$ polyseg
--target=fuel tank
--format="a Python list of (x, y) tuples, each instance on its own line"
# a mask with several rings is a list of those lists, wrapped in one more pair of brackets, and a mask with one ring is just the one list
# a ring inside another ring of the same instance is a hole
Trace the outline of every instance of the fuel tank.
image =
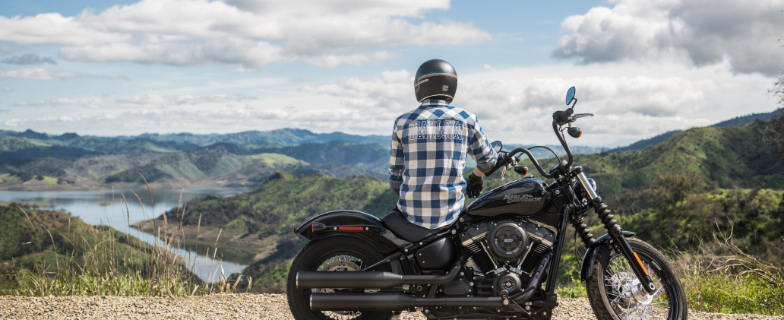
[(537, 213), (543, 209), (551, 200), (546, 184), (541, 180), (533, 178), (527, 178), (511, 182), (498, 187), (488, 192), (471, 203), (466, 209), (466, 214), (477, 216), (494, 216), (502, 214), (510, 213), (522, 215), (532, 215)]

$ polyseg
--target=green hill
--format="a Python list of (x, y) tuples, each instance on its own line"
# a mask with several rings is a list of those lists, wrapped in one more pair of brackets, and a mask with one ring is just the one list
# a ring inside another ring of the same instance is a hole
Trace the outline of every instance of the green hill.
[(76, 158), (85, 156), (111, 154), (171, 153), (190, 150), (200, 147), (192, 144), (173, 142), (159, 142), (141, 138), (128, 140), (112, 139), (93, 137), (82, 137), (75, 134), (65, 134), (61, 136), (50, 137), (46, 134), (28, 130), (21, 133), (9, 131), (3, 131), (0, 135), (0, 159), (39, 158)]
[[(618, 193), (627, 188), (637, 189), (653, 184), (657, 175), (672, 173), (696, 172), (707, 182), (714, 182), (721, 187), (733, 187), (784, 188), (784, 168), (774, 148), (763, 140), (765, 133), (767, 122), (757, 121), (750, 124), (738, 126), (693, 128), (676, 133), (661, 143), (637, 151), (575, 155), (575, 165), (583, 166), (587, 175), (597, 181), (600, 193), (607, 196)], [(544, 161), (547, 168), (555, 165), (555, 160)]]
[(384, 174), (363, 169), (353, 165), (330, 163), (309, 164), (285, 155), (268, 153), (254, 154), (244, 154), (243, 150), (231, 144), (217, 144), (187, 152), (167, 153), (153, 153), (122, 155), (105, 155), (76, 158), (0, 159), (0, 187), (11, 189), (40, 190), (109, 188), (113, 186), (137, 186), (144, 183), (140, 175), (157, 187), (182, 187), (198, 184), (229, 186), (255, 186), (262, 182), (270, 175), (278, 171), (284, 171), (300, 177), (320, 172), (337, 177), (358, 176), (363, 175), (384, 179)]
[(388, 213), (392, 206), (383, 204), (394, 203), (395, 196), (386, 183), (374, 178), (362, 176), (345, 179), (341, 179), (318, 173), (301, 178), (285, 173), (276, 173), (260, 186), (248, 192), (230, 197), (212, 197), (193, 200), (188, 203), (188, 209), (184, 216), (177, 218), (175, 209), (166, 213), (169, 222), (181, 220), (184, 226), (194, 226), (200, 223), (202, 227), (213, 227), (242, 230), (246, 233), (255, 234), (259, 236), (281, 235), (290, 233), (293, 228), (300, 225), (305, 219), (323, 212), (340, 209), (364, 211), (379, 216)]
[(389, 145), (375, 144), (362, 144), (344, 141), (334, 141), (325, 143), (309, 143), (296, 146), (273, 148), (265, 148), (251, 149), (254, 153), (258, 152), (277, 153), (287, 155), (293, 158), (311, 163), (334, 163), (355, 165), (369, 170), (384, 173), (388, 172), (390, 152)]
[[(171, 271), (170, 275), (190, 277), (191, 281), (200, 282), (187, 270), (177, 256), (156, 248), (133, 237), (107, 226), (91, 226), (63, 212), (47, 210), (18, 209), (13, 202), (6, 206), (0, 206), (0, 293), (12, 293), (16, 290), (24, 294), (41, 291), (75, 295), (103, 294), (89, 291), (88, 289), (97, 289), (114, 281), (107, 278), (136, 277), (142, 279), (148, 279), (155, 277), (154, 269), (159, 273)], [(126, 292), (139, 292), (129, 288), (116, 288), (107, 290), (103, 288), (104, 292), (119, 294)], [(34, 281), (44, 280), (33, 287), (29, 286), (30, 275)], [(88, 284), (83, 281), (93, 279), (94, 283)], [(49, 275), (57, 275), (56, 279)], [(142, 280), (138, 284), (142, 285)]]
[[(736, 126), (753, 123), (758, 119), (760, 120), (767, 121), (780, 113), (781, 109), (766, 113), (754, 113), (749, 115), (741, 116), (717, 123), (710, 126), (715, 128), (731, 126)], [(625, 147), (620, 147), (607, 150), (606, 152), (609, 153), (640, 150), (646, 147), (658, 144), (681, 130), (672, 130), (658, 135), (651, 138), (641, 140)]]

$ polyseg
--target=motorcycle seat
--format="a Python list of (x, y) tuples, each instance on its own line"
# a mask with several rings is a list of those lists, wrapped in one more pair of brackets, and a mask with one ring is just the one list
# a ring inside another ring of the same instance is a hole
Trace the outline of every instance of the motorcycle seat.
[(393, 210), (381, 219), (382, 224), (388, 229), (398, 236), (410, 242), (417, 242), (450, 228), (454, 223), (442, 227), (437, 229), (429, 229), (418, 226), (409, 222), (401, 212), (397, 210)]

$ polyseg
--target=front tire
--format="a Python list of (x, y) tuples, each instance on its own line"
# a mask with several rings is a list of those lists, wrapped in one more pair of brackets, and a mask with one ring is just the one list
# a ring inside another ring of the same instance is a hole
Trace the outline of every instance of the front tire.
[[(327, 239), (312, 241), (300, 250), (293, 262), (288, 275), (287, 284), (287, 297), (291, 313), (298, 320), (322, 320), (335, 319), (358, 320), (387, 320), (391, 318), (392, 312), (366, 312), (350, 311), (344, 312), (316, 311), (310, 310), (310, 297), (312, 290), (319, 290), (319, 292), (333, 292), (350, 290), (352, 289), (297, 289), (296, 284), (296, 274), (300, 271), (341, 271), (346, 272), (357, 271), (385, 258), (376, 249), (365, 241), (349, 237), (333, 237)], [(386, 265), (375, 269), (375, 271), (390, 271)], [(353, 289), (359, 292), (365, 292), (361, 289)]]
[(654, 295), (648, 295), (645, 291), (623, 255), (608, 247), (603, 247), (599, 252), (594, 267), (594, 272), (587, 280), (586, 286), (588, 297), (597, 319), (602, 320), (651, 319), (687, 320), (687, 304), (684, 290), (669, 260), (654, 248), (639, 239), (632, 238), (627, 240), (645, 266), (658, 290)]

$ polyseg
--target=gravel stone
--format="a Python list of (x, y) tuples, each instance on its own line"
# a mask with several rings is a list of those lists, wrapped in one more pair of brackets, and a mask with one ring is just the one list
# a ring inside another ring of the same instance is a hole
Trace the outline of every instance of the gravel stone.
[[(207, 296), (179, 297), (131, 297), (97, 296), (37, 297), (15, 296), (0, 296), (0, 319), (100, 319), (104, 320), (117, 319), (293, 319), (289, 310), (285, 294), (216, 294)], [(559, 307), (554, 310), (554, 320), (578, 319), (595, 319), (587, 298), (569, 299), (561, 298)], [(753, 320), (784, 319), (779, 316), (766, 316), (745, 314), (737, 315), (714, 313), (689, 312), (689, 320), (727, 320), (734, 319)], [(404, 312), (400, 318), (407, 320), (425, 320), (421, 313), (412, 313)]]

